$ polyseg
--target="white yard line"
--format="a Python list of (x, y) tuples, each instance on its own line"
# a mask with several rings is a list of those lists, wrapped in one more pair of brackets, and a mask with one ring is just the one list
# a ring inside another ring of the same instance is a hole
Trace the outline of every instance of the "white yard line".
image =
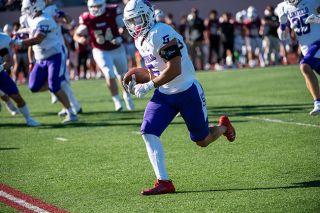
[(264, 118), (251, 116), (247, 116), (247, 118), (254, 120), (258, 120), (266, 122), (276, 123), (287, 124), (293, 125), (304, 126), (320, 128), (320, 125), (310, 124), (296, 122), (282, 121), (284, 120), (274, 119)]
[(39, 207), (29, 203), (22, 199), (16, 197), (1, 190), (0, 191), (0, 197), (3, 197), (21, 206), (31, 210), (37, 213), (51, 213), (41, 208), (39, 208)]
[(66, 142), (64, 141), (68, 141), (68, 139), (60, 137), (56, 137), (58, 138), (53, 138), (56, 140)]

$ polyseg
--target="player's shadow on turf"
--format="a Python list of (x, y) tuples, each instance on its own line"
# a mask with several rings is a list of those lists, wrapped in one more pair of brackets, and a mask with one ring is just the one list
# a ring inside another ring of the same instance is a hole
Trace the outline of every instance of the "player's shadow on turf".
[(0, 146), (0, 151), (7, 151), (14, 150), (18, 150), (21, 148), (11, 147), (5, 147), (1, 148)]
[(208, 107), (208, 109), (209, 113), (216, 114), (225, 114), (235, 116), (249, 116), (260, 115), (283, 114), (296, 113), (300, 113), (298, 112), (304, 113), (310, 109), (310, 104), (272, 104), (268, 105), (244, 105), (230, 106)]
[(316, 181), (311, 181), (295, 183), (291, 183), (294, 185), (288, 186), (270, 187), (261, 187), (247, 188), (243, 188), (225, 189), (218, 189), (200, 190), (181, 191), (177, 191), (176, 193), (182, 193), (180, 194), (189, 193), (197, 193), (212, 192), (216, 192), (235, 191), (246, 191), (265, 190), (275, 190), (288, 189), (307, 188), (316, 188), (320, 187), (320, 180), (314, 180)]

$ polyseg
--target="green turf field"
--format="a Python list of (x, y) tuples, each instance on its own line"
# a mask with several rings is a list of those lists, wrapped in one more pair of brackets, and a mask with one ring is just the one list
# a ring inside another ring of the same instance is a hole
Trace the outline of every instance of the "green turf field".
[[(178, 117), (162, 136), (169, 174), (177, 189), (176, 194), (147, 197), (140, 196), (140, 191), (146, 187), (150, 187), (155, 177), (148, 159), (144, 144), (139, 134), (139, 130), (147, 100), (136, 100), (136, 112), (113, 113), (113, 104), (102, 80), (80, 81), (72, 83), (76, 95), (81, 102), (85, 113), (80, 116), (80, 123), (67, 126), (59, 125), (62, 119), (56, 116), (61, 106), (50, 104), (49, 93), (31, 94), (25, 85), (19, 88), (27, 101), (33, 116), (44, 125), (39, 128), (26, 128), (21, 116), (11, 117), (4, 107), (0, 115), (0, 181), (27, 194), (74, 213), (101, 212), (183, 212), (320, 212), (320, 117), (312, 117), (308, 114), (312, 107), (312, 101), (297, 65), (264, 69), (218, 72), (204, 72), (197, 75), (205, 90), (210, 121), (215, 124), (221, 114), (229, 114), (237, 130), (237, 138), (235, 143), (229, 143), (223, 137), (205, 149), (198, 147), (190, 141), (189, 135), (182, 119)], [(0, 213), (16, 212), (0, 203)], [(55, 138), (64, 138), (68, 141), (60, 141)]]

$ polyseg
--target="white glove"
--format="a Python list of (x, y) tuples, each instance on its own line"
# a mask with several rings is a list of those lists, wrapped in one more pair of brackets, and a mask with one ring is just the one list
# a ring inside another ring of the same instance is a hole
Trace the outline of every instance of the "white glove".
[(122, 37), (119, 36), (111, 40), (111, 43), (115, 45), (120, 45), (121, 44), (123, 40)]
[(148, 92), (154, 88), (154, 83), (152, 80), (147, 83), (142, 84), (138, 84), (134, 86), (134, 93), (136, 97), (140, 98), (144, 98), (147, 93)]
[(316, 24), (320, 24), (320, 17), (314, 14), (311, 15), (307, 18), (305, 22), (306, 24), (315, 23)]
[(135, 85), (136, 87), (136, 79), (134, 74), (133, 73), (131, 81), (127, 84), (123, 81), (122, 82), (124, 89), (129, 93), (133, 95), (135, 95), (134, 88)]
[(281, 25), (285, 25), (286, 24), (288, 20), (287, 13), (286, 14), (285, 9), (283, 6), (279, 6), (276, 8), (276, 12), (279, 18), (279, 22)]

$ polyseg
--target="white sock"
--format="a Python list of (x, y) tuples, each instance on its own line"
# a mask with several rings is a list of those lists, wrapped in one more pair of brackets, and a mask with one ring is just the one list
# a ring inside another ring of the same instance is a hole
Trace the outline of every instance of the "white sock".
[(131, 97), (130, 93), (124, 92), (123, 93), (123, 99), (127, 99), (131, 98)]
[(145, 140), (148, 155), (153, 168), (156, 175), (157, 179), (162, 180), (169, 180), (169, 178), (167, 174), (165, 163), (165, 157), (160, 138), (154, 135), (149, 134), (145, 134), (143, 135), (142, 135), (144, 142)]
[(20, 108), (19, 109), (21, 113), (25, 118), (27, 120), (31, 119), (29, 112), (28, 106), (25, 104), (26, 105)]
[(69, 117), (72, 113), (73, 115), (74, 113), (71, 107), (67, 109), (66, 108), (66, 112)]
[(112, 100), (115, 102), (113, 103), (120, 102), (120, 96), (118, 95), (114, 96), (112, 96)]
[(68, 98), (71, 106), (75, 112), (76, 114), (80, 109), (81, 107), (79, 103), (76, 98), (75, 98), (71, 87), (69, 83), (65, 81), (64, 80), (61, 84), (61, 87), (63, 91), (64, 91)]
[(17, 111), (17, 108), (13, 102), (9, 99), (6, 103), (7, 107), (12, 111)]

